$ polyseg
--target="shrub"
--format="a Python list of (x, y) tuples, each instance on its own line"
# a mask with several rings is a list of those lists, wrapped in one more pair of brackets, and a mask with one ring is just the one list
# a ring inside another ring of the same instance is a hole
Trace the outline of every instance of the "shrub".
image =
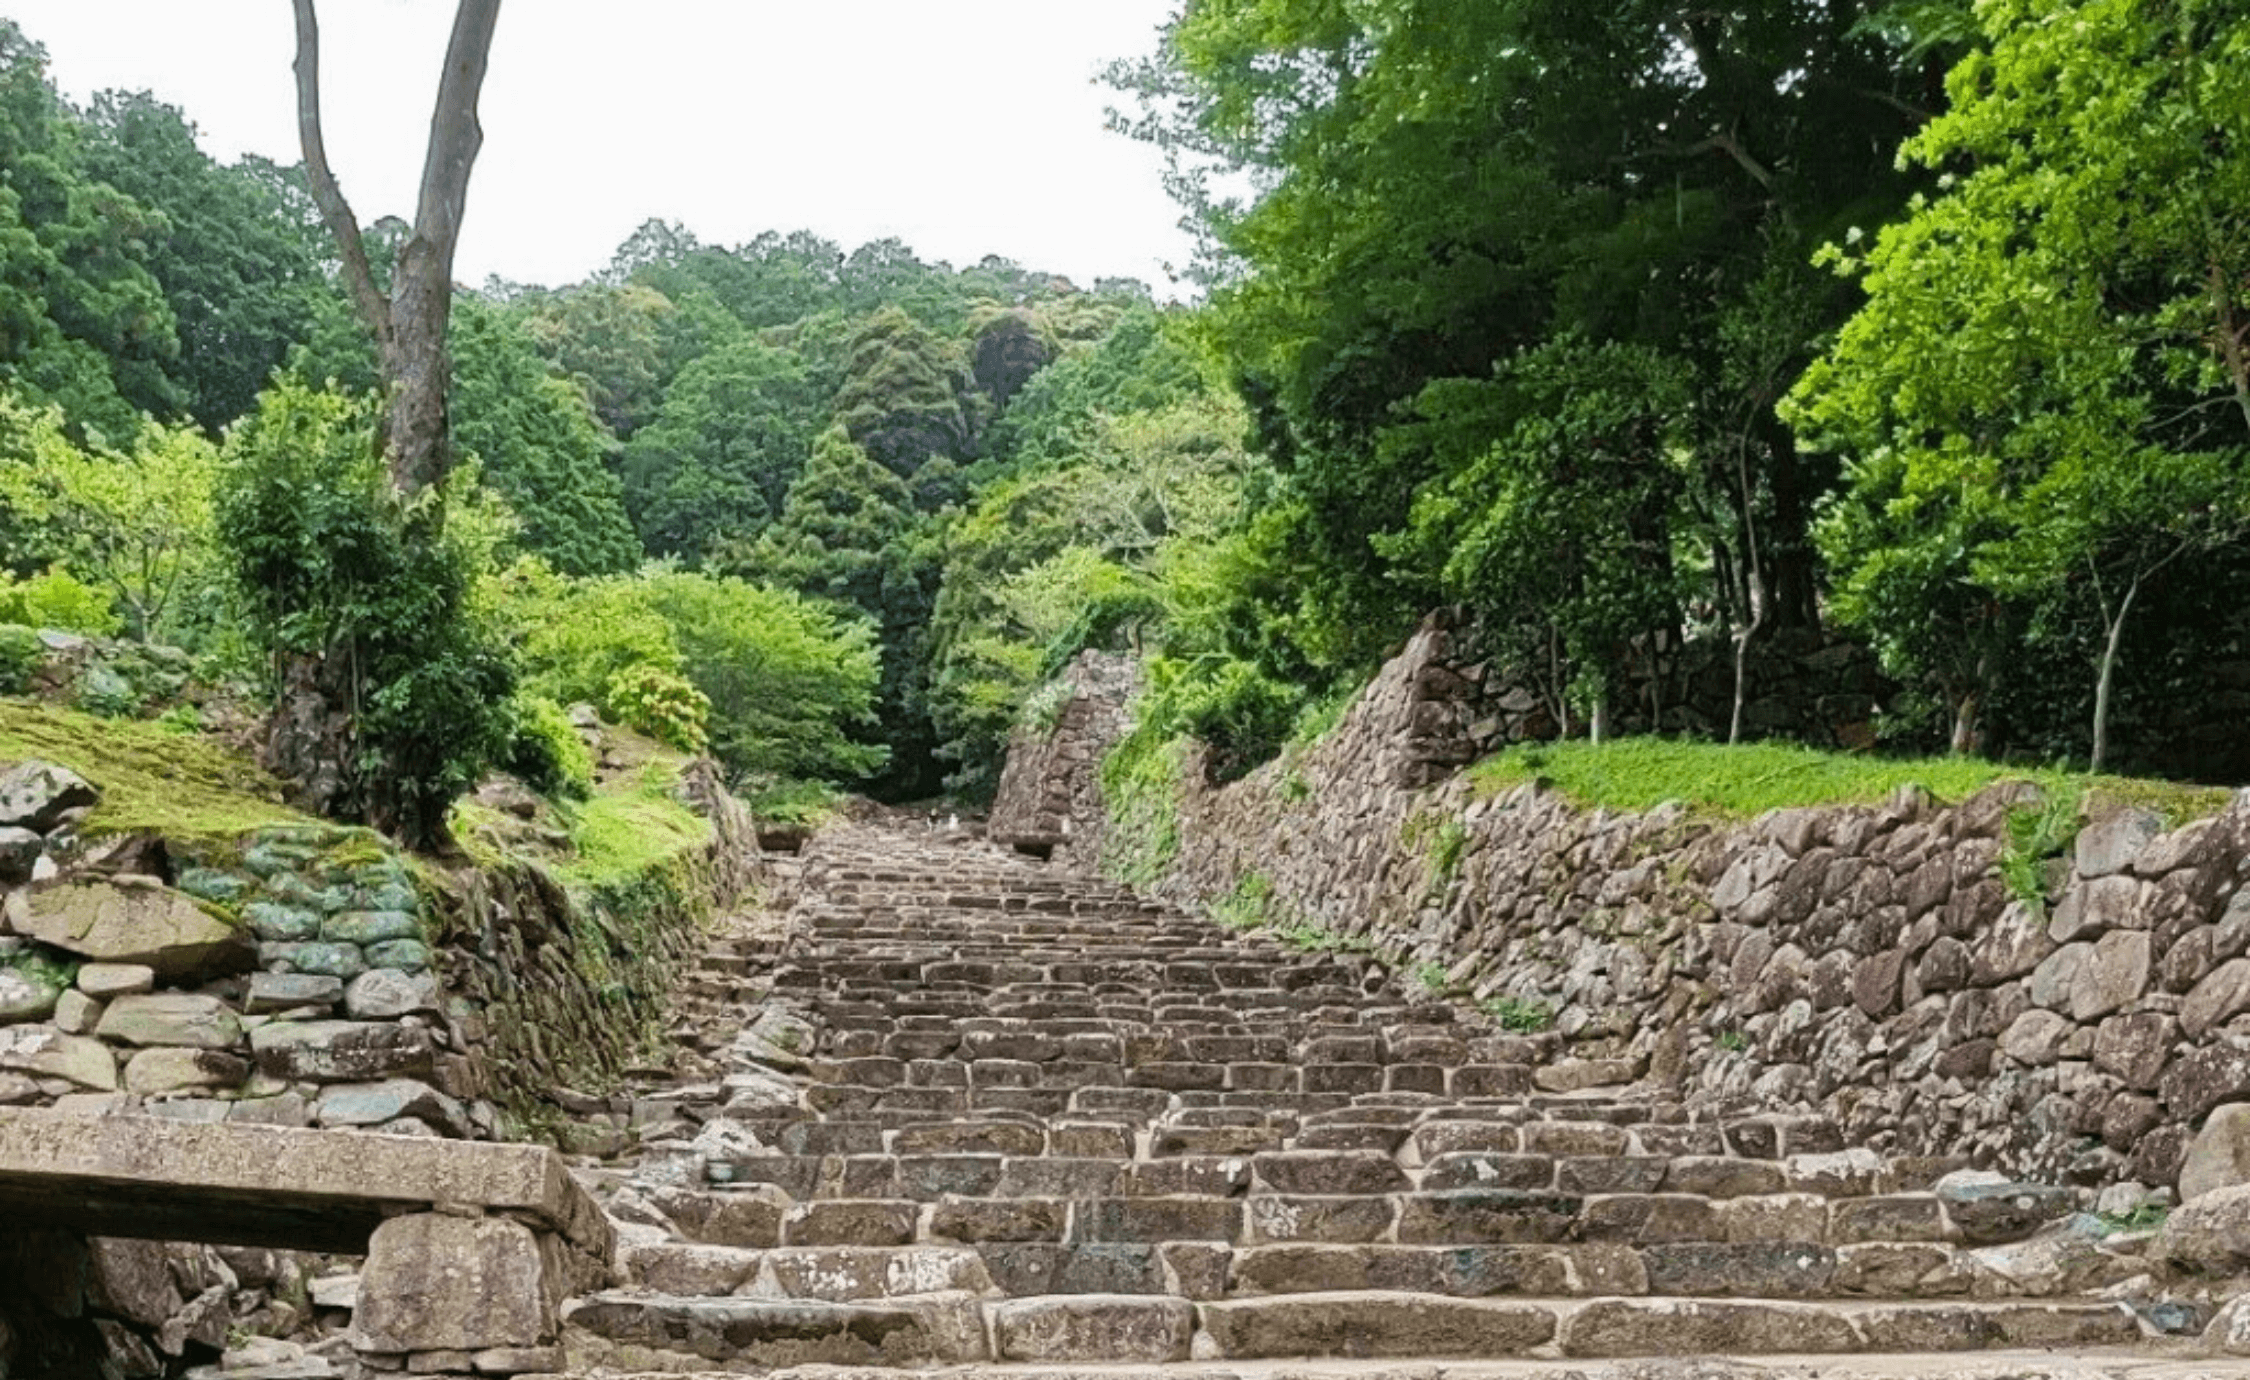
[(113, 599), (109, 591), (83, 583), (58, 566), (19, 582), (0, 570), (0, 622), (99, 636), (113, 636), (123, 625), (113, 609)]
[(515, 728), (505, 768), (535, 790), (552, 797), (584, 799), (591, 793), (594, 782), (593, 757), (563, 707), (548, 697), (520, 692), (514, 701)]
[(0, 623), (0, 694), (21, 694), (27, 692), (43, 660), (44, 648), (35, 630), (30, 627), (11, 623)]
[(660, 667), (643, 663), (615, 673), (604, 688), (603, 707), (613, 720), (683, 751), (700, 754), (709, 748), (708, 727), (712, 701), (686, 679)]
[(473, 499), (473, 476), (458, 477), (451, 488), (402, 498), (393, 491), (376, 452), (372, 403), (284, 382), (260, 397), (258, 409), (229, 433), (218, 497), (219, 526), (246, 628), (294, 696), (317, 696), (324, 717), (340, 723), (341, 779), (325, 808), (341, 817), (366, 819), (417, 848), (442, 842), (450, 803), (508, 753), (513, 734), (513, 668), (504, 648), (467, 607), (475, 556), (466, 537), (447, 537), (447, 507)]

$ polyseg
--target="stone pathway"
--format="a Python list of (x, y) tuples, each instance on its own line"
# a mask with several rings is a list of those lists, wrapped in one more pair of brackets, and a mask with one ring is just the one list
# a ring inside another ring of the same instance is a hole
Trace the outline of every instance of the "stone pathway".
[(638, 1157), (591, 1176), (622, 1236), (618, 1287), (570, 1306), (565, 1337), (575, 1376), (784, 1370), (808, 1380), (877, 1368), (966, 1367), (1050, 1380), (1156, 1367), (1195, 1380), (1290, 1375), (1436, 1380), (1945, 1376), (1953, 1380), (2171, 1380), (2242, 1372), (2188, 1358), (2165, 1333), (2201, 1330), (2195, 1310), (2149, 1304), (2148, 1234), (2103, 1226), (2085, 1195), (1847, 1147), (1830, 1122), (1795, 1115), (1716, 1115), (1619, 1088), (1556, 1096), (1533, 1090), (1547, 1042), (1499, 1031), (1357, 955), (1301, 953), (1146, 902), (1121, 887), (936, 834), (847, 826), (813, 841), (787, 928), (718, 940), (691, 986), (680, 1071), (609, 1109), (640, 1129)]

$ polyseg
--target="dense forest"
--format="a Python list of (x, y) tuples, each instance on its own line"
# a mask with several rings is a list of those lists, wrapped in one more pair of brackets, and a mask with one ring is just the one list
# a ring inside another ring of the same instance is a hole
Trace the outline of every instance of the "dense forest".
[[(1786, 0), (1728, 8), (1429, 0), (1188, 0), (1150, 54), (1113, 67), (1120, 132), (1161, 145), (1202, 250), (1194, 305), (1163, 306), (1138, 282), (1072, 283), (995, 257), (959, 270), (887, 241), (847, 250), (802, 232), (721, 247), (652, 220), (587, 282), (551, 289), (492, 280), (452, 303), (450, 427), (464, 465), (436, 491), (406, 503), (381, 482), (377, 357), (301, 168), (207, 157), (188, 115), (143, 92), (63, 101), (31, 36), (0, 24), (0, 620), (182, 645), (214, 675), (271, 694), (294, 654), (349, 659), (360, 726), (338, 808), (382, 818), (386, 791), (448, 798), (496, 764), (568, 791), (571, 703), (713, 752), (769, 802), (812, 780), (902, 800), (989, 792), (1009, 729), (1052, 711), (1038, 689), (1082, 648), (1129, 650), (1145, 664), (1145, 733), (1207, 741), (1217, 771), (1238, 771), (1317, 727), (1431, 607), (1459, 606), (1565, 725), (1604, 724), (1633, 657), (1689, 637), (1743, 651), (1822, 629), (1871, 646), (1892, 683), (1879, 723), (1888, 745), (2111, 763), (2162, 760), (2168, 705), (2250, 698), (2239, 587), (2250, 548), (2250, 6), (2115, 0)], [(387, 218), (364, 228), (371, 264), (386, 274), (408, 227)]]

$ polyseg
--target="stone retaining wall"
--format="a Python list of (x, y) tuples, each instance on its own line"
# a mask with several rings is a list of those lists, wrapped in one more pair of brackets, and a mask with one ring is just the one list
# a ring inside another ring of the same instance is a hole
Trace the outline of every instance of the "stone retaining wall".
[[(1310, 928), (1389, 955), (1535, 1035), (1547, 1059), (1538, 1083), (1554, 1092), (1647, 1078), (1702, 1100), (1816, 1108), (1838, 1118), (1860, 1142), (1905, 1153), (1962, 1153), (2019, 1175), (2174, 1185), (2195, 1144), (2192, 1187), (2250, 1176), (2250, 1117), (2213, 1113), (2250, 1096), (2250, 796), (2217, 818), (2170, 831), (2141, 810), (2114, 810), (2084, 828), (2066, 857), (2046, 864), (2044, 896), (2018, 898), (1999, 874), (2008, 810), (2027, 802), (2028, 787), (2002, 787), (1950, 807), (1910, 789), (1879, 806), (1788, 811), (1745, 825), (1700, 820), (1673, 806), (1638, 815), (1582, 809), (1535, 785), (1481, 795), (1456, 768), (1471, 757), (1465, 678), (1445, 627), (1432, 624), (1392, 662), (1323, 743), (1224, 787), (1208, 786), (1192, 760), (1180, 790), (1177, 853), (1157, 889), (1191, 904), (1232, 896), (1280, 928)], [(1099, 837), (1099, 820), (1081, 819), (1073, 837)]]
[(352, 1128), (468, 1139), (551, 1130), (581, 1135), (551, 1112), (556, 1089), (602, 1091), (661, 1034), (673, 979), (694, 954), (709, 912), (740, 900), (757, 882), (754, 826), (707, 765), (690, 772), (681, 793), (711, 824), (711, 841), (619, 883), (572, 892), (531, 863), (437, 867), (410, 863), (370, 831), (313, 825), (267, 828), (224, 847), (137, 836), (83, 841), (76, 830), (99, 799), (99, 786), (43, 764), (0, 765), (0, 1105), (57, 1105), (93, 1113), (133, 1110), (190, 1121)]

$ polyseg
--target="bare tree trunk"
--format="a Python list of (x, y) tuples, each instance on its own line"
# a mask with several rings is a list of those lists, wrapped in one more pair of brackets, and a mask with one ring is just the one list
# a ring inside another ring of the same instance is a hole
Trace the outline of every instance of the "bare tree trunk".
[(2098, 664), (2096, 695), (2094, 711), (2090, 771), (2098, 773), (2103, 769), (2107, 755), (2107, 726), (2116, 664), (2126, 620), (2142, 582), (2137, 575), (2121, 599), (2114, 616), (2109, 618), (2104, 648)]
[(356, 219), (328, 163), (321, 128), (318, 27), (314, 0), (293, 0), (297, 22), (298, 121), (313, 195), (340, 248), (345, 278), (355, 305), (376, 339), (387, 398), (383, 428), (387, 464), (394, 489), (408, 495), (443, 481), (452, 461), (446, 402), (449, 373), (447, 346), (454, 257), (463, 218), (468, 179), (484, 139), (477, 107), (501, 0), (460, 0), (432, 117), (415, 224), (395, 267), (388, 302), (376, 289)]
[[(322, 124), (320, 39), (315, 0), (292, 0), (296, 32), (295, 76), (299, 132), (310, 191), (337, 246), (349, 299), (374, 339), (386, 397), (379, 431), (391, 487), (404, 498), (443, 482), (452, 462), (446, 401), (449, 378), (447, 342), (454, 260), (470, 173), (484, 138), (476, 110), (501, 0), (459, 0), (432, 118), (415, 224), (393, 267), (389, 298), (379, 290), (355, 214), (328, 160)], [(363, 816), (375, 808), (355, 766), (361, 754), (359, 717), (366, 690), (348, 647), (331, 647), (326, 654), (292, 656), (276, 667), (277, 695), (260, 754), (262, 763), (295, 785), (295, 804), (318, 813)], [(441, 808), (435, 817), (376, 821), (404, 829), (415, 846), (444, 835)]]

